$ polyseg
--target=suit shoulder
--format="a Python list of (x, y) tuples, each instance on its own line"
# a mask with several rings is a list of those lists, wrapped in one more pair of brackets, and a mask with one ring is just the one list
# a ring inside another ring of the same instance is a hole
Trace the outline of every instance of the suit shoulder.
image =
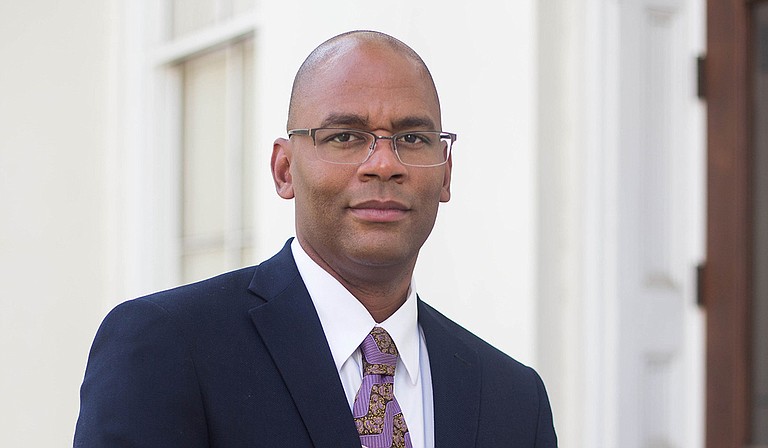
[(252, 266), (222, 274), (200, 281), (176, 287), (134, 299), (138, 301), (144, 301), (153, 303), (165, 309), (201, 307), (209, 308), (226, 299), (233, 299), (243, 296), (254, 296), (247, 291), (257, 266)]
[(255, 268), (254, 266), (222, 274), (202, 281), (173, 288), (123, 302), (112, 309), (105, 318), (102, 326), (119, 321), (131, 321), (135, 323), (142, 321), (152, 321), (159, 318), (171, 320), (177, 328), (187, 328), (201, 330), (211, 324), (220, 324), (245, 311), (261, 303), (260, 298), (248, 290)]
[[(447, 354), (459, 357), (469, 365), (477, 364), (476, 370), (479, 380), (480, 411), (482, 416), (481, 425), (486, 429), (480, 429), (476, 446), (499, 446), (499, 441), (520, 441), (521, 446), (553, 447), (557, 446), (548, 396), (541, 378), (535, 370), (521, 363), (499, 350), (420, 300), (419, 307), (419, 321), (429, 344), (428, 332), (435, 337), (433, 345), (444, 360)], [(504, 436), (502, 428), (509, 431)], [(460, 349), (454, 345), (464, 345)], [(430, 364), (432, 360), (430, 351)]]

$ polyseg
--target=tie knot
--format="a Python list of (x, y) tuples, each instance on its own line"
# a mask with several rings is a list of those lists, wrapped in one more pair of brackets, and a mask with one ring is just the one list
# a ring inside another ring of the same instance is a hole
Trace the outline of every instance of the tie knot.
[(363, 375), (375, 374), (387, 376), (394, 376), (395, 368), (397, 363), (398, 351), (391, 337), (383, 327), (374, 327), (361, 345), (361, 349), (363, 362)]

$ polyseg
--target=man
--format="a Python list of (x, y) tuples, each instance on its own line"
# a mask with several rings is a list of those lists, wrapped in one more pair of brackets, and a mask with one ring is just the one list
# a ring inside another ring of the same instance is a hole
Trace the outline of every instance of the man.
[(439, 203), (450, 200), (451, 147), (456, 135), (442, 131), (439, 101), (430, 73), (418, 55), (399, 40), (377, 32), (351, 32), (330, 39), (310, 54), (295, 78), (289, 109), (288, 137), (275, 140), (271, 163), (276, 190), (281, 197), (295, 200), (296, 236), (280, 253), (260, 265), (125, 303), (109, 313), (94, 340), (81, 393), (82, 405), (74, 441), (77, 447), (439, 447), (556, 447), (549, 401), (539, 376), (439, 314), (416, 296), (412, 276), (418, 253), (434, 225)]

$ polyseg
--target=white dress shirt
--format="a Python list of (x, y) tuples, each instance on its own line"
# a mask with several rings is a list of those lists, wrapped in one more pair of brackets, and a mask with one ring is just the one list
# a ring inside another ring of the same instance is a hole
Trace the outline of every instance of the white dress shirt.
[(362, 382), (362, 361), (359, 346), (374, 326), (383, 327), (391, 336), (400, 354), (396, 367), (394, 392), (404, 416), (414, 448), (434, 448), (434, 438), (433, 399), (430, 366), (423, 332), (418, 323), (417, 299), (413, 279), (411, 284), (406, 302), (389, 318), (377, 324), (365, 308), (346, 288), (308, 256), (297, 239), (293, 239), (291, 248), (296, 264), (317, 311), (351, 410), (358, 390)]

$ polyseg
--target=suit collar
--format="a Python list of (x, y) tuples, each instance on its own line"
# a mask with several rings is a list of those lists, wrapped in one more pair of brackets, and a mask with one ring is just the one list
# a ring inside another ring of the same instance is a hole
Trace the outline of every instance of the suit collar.
[(380, 326), (387, 330), (398, 348), (401, 365), (398, 369), (398, 375), (407, 375), (411, 384), (416, 384), (420, 375), (419, 356), (420, 339), (417, 321), (417, 298), (414, 285), (412, 281), (405, 303), (386, 320), (377, 324), (363, 304), (335, 278), (314, 261), (304, 250), (295, 238), (291, 244), (292, 254), (301, 277), (310, 295), (333, 355), (337, 371), (341, 370), (344, 363), (352, 356), (356, 356), (360, 365), (359, 355), (355, 355), (361, 342), (369, 333), (374, 326)]
[[(258, 266), (248, 290), (264, 298), (265, 303), (249, 311), (251, 318), (282, 376), (315, 446), (320, 447), (359, 447), (359, 439), (332, 356), (318, 317), (311, 300), (298, 272), (291, 253), (289, 241), (277, 255)], [(305, 374), (308, 370), (312, 372), (311, 377)]]
[[(332, 356), (315, 309), (294, 262), (289, 241), (277, 255), (258, 266), (248, 289), (264, 299), (265, 303), (249, 311), (251, 317), (285, 382), (315, 446), (322, 447), (359, 447), (359, 439)], [(419, 299), (418, 306), (418, 319), (424, 333), (429, 356), (433, 388), (435, 446), (442, 448), (465, 448), (475, 446), (479, 417), (481, 373), (478, 355), (448, 328), (448, 320)], [(306, 365), (312, 365), (312, 379), (305, 377)]]
[(424, 332), (429, 357), (433, 389), (434, 413), (434, 436), (435, 446), (441, 448), (452, 447), (463, 448), (475, 446), (478, 428), (481, 386), (481, 372), (479, 358), (476, 352), (470, 348), (447, 327), (449, 321), (435, 310), (419, 300), (419, 322)]

